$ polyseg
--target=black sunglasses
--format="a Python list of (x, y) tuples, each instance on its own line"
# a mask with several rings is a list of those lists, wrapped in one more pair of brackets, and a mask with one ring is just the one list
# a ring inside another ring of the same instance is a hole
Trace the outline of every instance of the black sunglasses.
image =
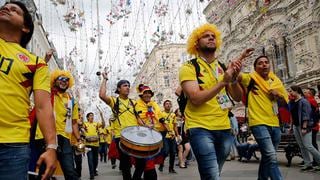
[(68, 79), (70, 78), (61, 76), (57, 78), (57, 80), (66, 82), (70, 80)]

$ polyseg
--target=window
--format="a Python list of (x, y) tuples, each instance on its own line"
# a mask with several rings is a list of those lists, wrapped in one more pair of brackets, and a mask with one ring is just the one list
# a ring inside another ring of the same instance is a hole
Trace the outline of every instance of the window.
[(166, 65), (167, 61), (165, 57), (163, 56), (162, 55), (159, 66), (162, 68), (164, 68)]
[(170, 87), (170, 83), (169, 76), (165, 75), (167, 76), (164, 76), (164, 83), (165, 87)]
[(186, 54), (185, 52), (181, 54), (180, 57), (181, 63), (183, 63), (187, 61), (188, 59), (188, 57), (187, 52)]

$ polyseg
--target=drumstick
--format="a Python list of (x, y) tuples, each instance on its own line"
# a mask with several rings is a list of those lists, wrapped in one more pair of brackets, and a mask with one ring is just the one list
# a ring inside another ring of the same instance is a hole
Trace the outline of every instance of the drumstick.
[(102, 111), (100, 107), (98, 106), (100, 105), (96, 105), (97, 109), (102, 113)]

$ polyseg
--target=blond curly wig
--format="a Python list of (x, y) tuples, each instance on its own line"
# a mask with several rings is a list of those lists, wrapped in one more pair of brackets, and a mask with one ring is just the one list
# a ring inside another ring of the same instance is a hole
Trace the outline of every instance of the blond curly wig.
[(68, 77), (69, 79), (69, 83), (68, 88), (72, 87), (74, 84), (74, 79), (72, 75), (69, 71), (63, 70), (62, 70), (56, 69), (58, 70), (54, 70), (51, 74), (51, 87), (53, 87), (57, 78), (61, 76)]
[(193, 31), (190, 35), (187, 42), (187, 52), (192, 55), (198, 55), (197, 44), (198, 41), (203, 33), (207, 31), (213, 32), (215, 34), (216, 44), (216, 48), (219, 49), (222, 43), (221, 34), (216, 25), (207, 23), (205, 24), (204, 24), (194, 30)]

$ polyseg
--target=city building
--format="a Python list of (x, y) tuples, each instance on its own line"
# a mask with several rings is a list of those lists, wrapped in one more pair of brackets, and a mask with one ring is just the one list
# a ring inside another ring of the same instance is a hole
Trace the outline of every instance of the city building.
[(255, 56), (246, 61), (244, 71), (251, 71), (253, 62), (256, 56), (263, 54), (268, 56), (272, 61), (272, 70), (288, 85), (294, 83), (303, 87), (314, 87), (320, 83), (320, 48), (319, 40), (320, 32), (319, 28), (320, 24), (320, 4), (318, 0), (258, 0), (238, 1), (234, 0), (228, 1), (224, 1), (212, 0), (205, 9), (204, 13), (208, 22), (216, 24), (222, 32), (223, 42), (219, 56), (222, 61), (228, 62), (246, 48), (253, 47), (256, 49)]
[(168, 44), (154, 47), (150, 54), (143, 65), (140, 71), (137, 75), (131, 89), (131, 95), (136, 98), (138, 97), (136, 89), (138, 85), (142, 83), (149, 86), (153, 90), (155, 94), (153, 99), (158, 102), (158, 104), (162, 106), (163, 101), (167, 99), (171, 100), (173, 104), (173, 108), (177, 108), (177, 101), (176, 103), (177, 96), (175, 95), (175, 91), (179, 84), (178, 75), (178, 71), (181, 64), (191, 58), (187, 53), (185, 44)]

